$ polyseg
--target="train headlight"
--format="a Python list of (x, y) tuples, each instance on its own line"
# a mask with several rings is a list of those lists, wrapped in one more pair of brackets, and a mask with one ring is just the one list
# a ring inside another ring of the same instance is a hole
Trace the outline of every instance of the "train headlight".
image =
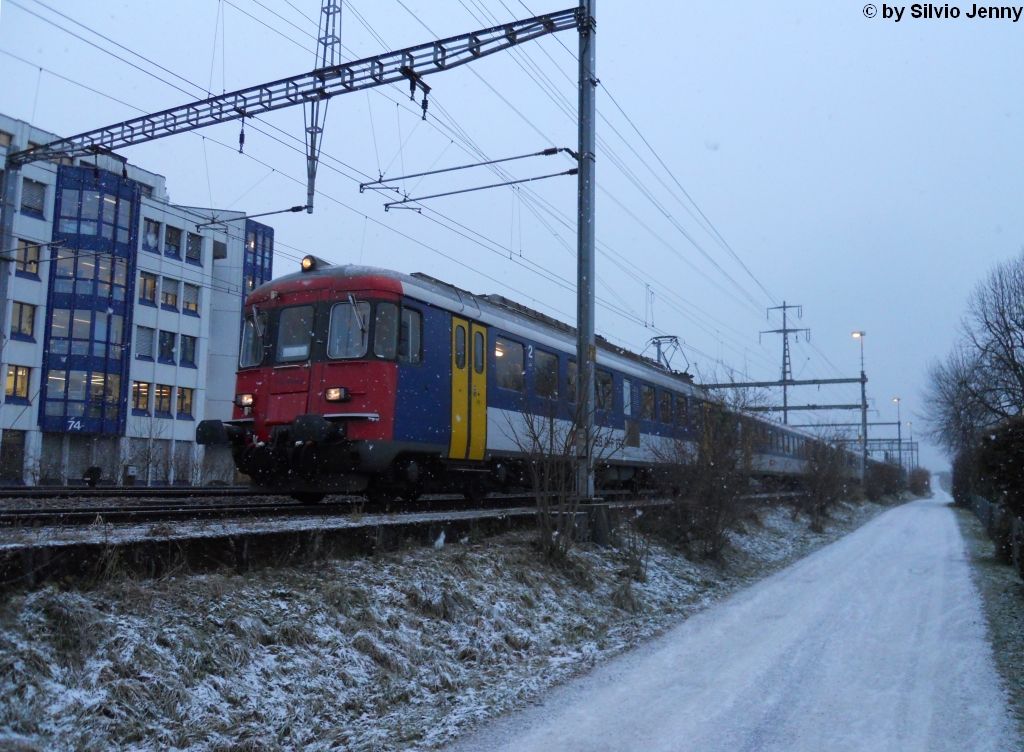
[(243, 408), (253, 406), (254, 396), (250, 393), (245, 393), (243, 394), (237, 394), (235, 398), (235, 405)]
[(327, 389), (325, 395), (326, 400), (330, 402), (343, 402), (349, 400), (349, 393), (346, 387), (333, 387)]
[(306, 255), (301, 261), (301, 267), (304, 272), (315, 270), (317, 266), (317, 261), (316, 257), (311, 255)]

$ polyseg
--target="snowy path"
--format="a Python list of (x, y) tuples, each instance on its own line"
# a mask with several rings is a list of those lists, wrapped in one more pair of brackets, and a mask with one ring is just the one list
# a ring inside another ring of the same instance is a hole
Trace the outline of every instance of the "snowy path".
[(456, 750), (519, 752), (637, 750), (644, 752), (773, 750), (786, 751), (1017, 750), (986, 636), (980, 600), (971, 582), (965, 548), (946, 494), (937, 490), (935, 498), (892, 509), (855, 532), (764, 581), (699, 614), (646, 647), (605, 664), (589, 676), (551, 693), (545, 703), (486, 726), (451, 749)]

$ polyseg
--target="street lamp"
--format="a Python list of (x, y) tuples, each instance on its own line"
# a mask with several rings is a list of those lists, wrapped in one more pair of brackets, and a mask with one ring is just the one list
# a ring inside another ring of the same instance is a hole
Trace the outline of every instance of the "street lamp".
[(866, 379), (864, 363), (864, 345), (865, 331), (855, 331), (851, 333), (853, 338), (859, 340), (860, 346), (861, 371), (860, 374), (861, 390), (862, 434), (862, 475), (866, 475), (868, 454), (867, 431), (867, 411), (866, 388)]
[(903, 470), (902, 453), (901, 428), (902, 424), (900, 414), (900, 398), (894, 398), (893, 401), (897, 406), (898, 418), (897, 422), (898, 432), (898, 448), (899, 466)]

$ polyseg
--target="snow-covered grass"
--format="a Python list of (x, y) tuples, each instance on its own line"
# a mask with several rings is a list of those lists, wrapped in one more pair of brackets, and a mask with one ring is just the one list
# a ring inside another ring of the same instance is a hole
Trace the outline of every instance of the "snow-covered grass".
[(737, 534), (723, 564), (692, 562), (676, 551), (653, 545), (644, 581), (625, 586), (626, 552), (586, 546), (563, 569), (543, 565), (527, 532), (404, 550), (375, 557), (322, 561), (310, 567), (265, 569), (245, 574), (178, 575), (155, 581), (113, 580), (91, 590), (46, 589), (10, 596), (0, 606), (0, 747), (32, 749), (327, 749), (386, 750), (437, 746), (485, 718), (538, 697), (544, 689), (658, 633), (740, 585), (760, 578), (863, 523), (884, 508), (868, 504), (840, 506), (824, 535), (812, 533), (785, 508), (764, 509)]

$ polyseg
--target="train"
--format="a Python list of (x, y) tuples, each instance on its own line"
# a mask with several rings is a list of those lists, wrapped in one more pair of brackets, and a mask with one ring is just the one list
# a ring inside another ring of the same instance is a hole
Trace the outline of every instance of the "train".
[[(500, 295), (477, 295), (421, 273), (408, 274), (366, 266), (330, 264), (314, 256), (304, 257), (299, 272), (275, 279), (250, 292), (245, 301), (233, 413), (231, 420), (203, 420), (197, 427), (197, 444), (230, 446), (235, 465), (253, 484), (310, 503), (330, 494), (363, 494), (371, 498), (415, 499), (425, 493), (461, 493), (470, 498), (523, 485), (529, 451), (515, 427), (534, 415), (564, 420), (576, 402), (576, 336), (574, 327)], [(724, 407), (689, 376), (598, 337), (595, 366), (595, 420), (613, 448), (594, 467), (598, 487), (642, 486), (665, 455), (657, 449), (669, 442), (696, 442), (704, 414)], [(808, 451), (815, 437), (746, 414), (737, 418), (738, 429), (753, 432), (752, 475), (764, 480), (793, 481), (806, 472)], [(854, 454), (848, 453), (848, 470), (852, 477), (862, 472)]]

